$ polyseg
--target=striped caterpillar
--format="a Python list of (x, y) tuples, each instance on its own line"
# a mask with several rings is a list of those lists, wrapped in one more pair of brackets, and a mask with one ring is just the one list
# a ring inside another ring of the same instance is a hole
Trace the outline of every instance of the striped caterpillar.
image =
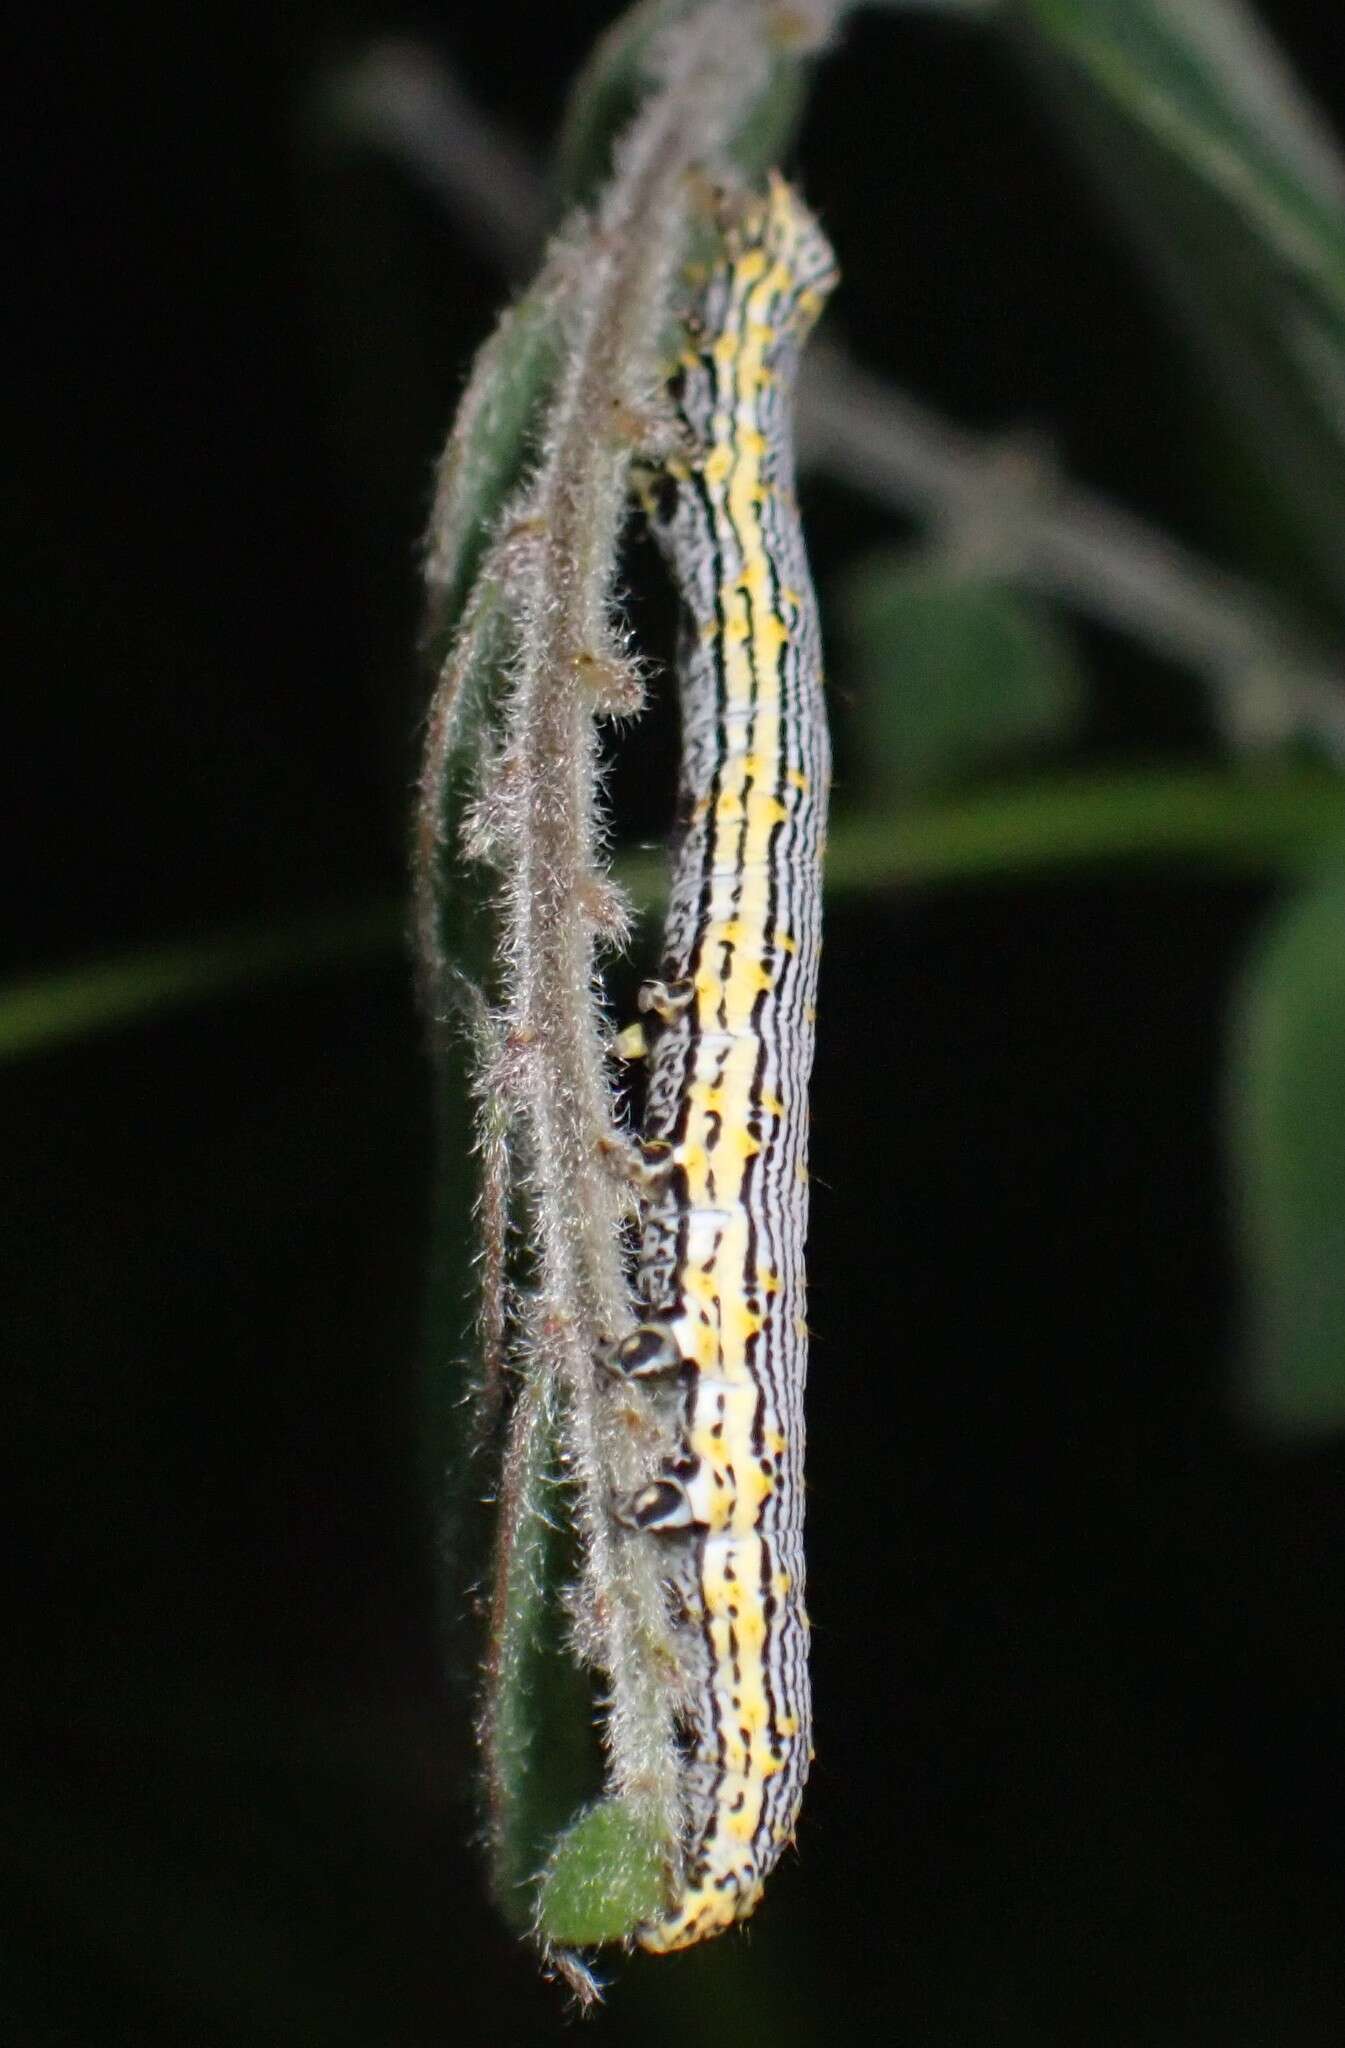
[(687, 1713), (681, 1884), (664, 1919), (637, 1930), (640, 1945), (657, 1953), (687, 1947), (749, 1916), (793, 1832), (811, 1756), (803, 1548), (807, 1089), (812, 1062), (829, 752), (822, 691), (820, 631), (793, 490), (790, 406), (799, 350), (836, 276), (833, 255), (820, 230), (789, 186), (773, 177), (766, 198), (747, 203), (706, 283), (672, 389), (692, 453), (668, 462), (647, 491), (649, 517), (685, 603), (679, 666), (682, 723), (681, 824), (660, 978), (641, 989), (640, 1006), (656, 1026), (643, 1131), (646, 1172), (638, 1284), (643, 1322), (614, 1348), (612, 1367), (631, 1376), (666, 1379), (680, 1388), (680, 1444), (670, 1462), (618, 1510), (623, 1521), (667, 1543), (669, 1580), (684, 1614), (694, 1695)]

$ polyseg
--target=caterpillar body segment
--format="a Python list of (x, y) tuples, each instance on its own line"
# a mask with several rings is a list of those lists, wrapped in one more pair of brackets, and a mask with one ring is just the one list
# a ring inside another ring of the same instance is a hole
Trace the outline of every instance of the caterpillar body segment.
[(803, 1548), (807, 1098), (820, 941), (821, 869), (829, 772), (819, 625), (794, 496), (790, 409), (798, 352), (835, 278), (834, 258), (818, 226), (785, 182), (773, 178), (767, 196), (746, 206), (705, 286), (673, 388), (689, 452), (672, 459), (648, 494), (649, 518), (685, 601), (679, 668), (682, 722), (681, 826), (660, 977), (641, 990), (640, 1009), (654, 1021), (642, 1144), (663, 1169), (644, 1186), (638, 1285), (646, 1321), (615, 1350), (614, 1368), (680, 1384), (680, 1453), (621, 1509), (622, 1519), (667, 1545), (668, 1575), (693, 1633), (682, 1871), (666, 1916), (636, 1933), (646, 1950), (685, 1948), (749, 1916), (793, 1831), (812, 1752)]

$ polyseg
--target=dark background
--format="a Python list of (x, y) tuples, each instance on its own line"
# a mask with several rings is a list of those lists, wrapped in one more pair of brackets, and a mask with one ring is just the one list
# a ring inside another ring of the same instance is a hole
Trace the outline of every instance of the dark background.
[[(1326, 2044), (1343, 2007), (1341, 1454), (1258, 1446), (1232, 1420), (1239, 1308), (1219, 1132), (1223, 1016), (1245, 947), (1273, 893), (1172, 872), (922, 894), (841, 910), (829, 921), (814, 1113), (810, 1545), (820, 1749), (800, 1842), (748, 1939), (617, 1972), (604, 2039), (802, 2043), (879, 2028), (899, 2042)], [(4, 1071), (3, 1249), (17, 1594), (5, 1736), (6, 2038), (26, 2042), (421, 2044), (553, 2038), (565, 2009), (483, 1900), (471, 1802), (470, 1683), (444, 1642), (422, 1471), (421, 1279), (430, 1228), (430, 1088), (406, 962), (386, 963), (224, 1000)], [(392, 28), (428, 35), (483, 105), (543, 150), (573, 71), (611, 6), (287, 7), (279, 19), (211, 6), (46, 40), (22, 103), (38, 179), (20, 299), (40, 339), (20, 382), (11, 556), (34, 682), (13, 703), (9, 812), (26, 823), (8, 894), (14, 971), (400, 892), (418, 712), (416, 553), (434, 455), (502, 279), (395, 171), (305, 142), (304, 99), (322, 65)], [(1212, 487), (1227, 449), (1142, 274), (1001, 46), (967, 29), (901, 16), (859, 19), (820, 78), (797, 162), (846, 268), (832, 331), (965, 424), (1048, 431), (1072, 470), (1226, 558), (1248, 560), (1247, 527)], [(1200, 759), (1213, 749), (1197, 687), (1093, 630), (1094, 706), (1074, 763)], [(890, 527), (834, 486), (810, 493), (820, 581)], [(1339, 122), (1325, 9), (1265, 8)], [(618, 810), (632, 831), (665, 805), (670, 764), (657, 744), (618, 775)]]

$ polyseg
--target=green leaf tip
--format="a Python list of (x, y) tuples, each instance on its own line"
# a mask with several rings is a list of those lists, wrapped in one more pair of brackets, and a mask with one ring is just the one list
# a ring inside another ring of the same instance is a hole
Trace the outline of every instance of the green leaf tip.
[(1076, 725), (1085, 693), (1068, 639), (1039, 604), (1002, 584), (892, 550), (880, 550), (843, 579), (837, 611), (862, 709), (865, 771), (878, 798), (947, 786), (970, 773), (1068, 734)]
[(1289, 902), (1272, 923), (1246, 974), (1236, 1018), (1230, 1081), (1230, 1129), (1253, 1302), (1254, 1350), (1243, 1371), (1243, 1404), (1251, 1420), (1269, 1432), (1300, 1437), (1345, 1429), (1345, 870), (1342, 866)]
[(627, 1939), (637, 1926), (659, 1917), (665, 1904), (665, 1877), (670, 1844), (646, 1806), (631, 1799), (607, 1798), (592, 1806), (577, 1819), (558, 1841), (544, 1876), (539, 1897), (537, 1926), (540, 1937), (551, 1946), (590, 1947)]

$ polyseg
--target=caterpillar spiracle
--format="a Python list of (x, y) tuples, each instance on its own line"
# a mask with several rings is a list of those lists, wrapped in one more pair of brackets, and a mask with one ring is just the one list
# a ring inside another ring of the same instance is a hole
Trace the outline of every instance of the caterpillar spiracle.
[(638, 1276), (642, 1321), (615, 1349), (614, 1367), (635, 1377), (665, 1376), (681, 1388), (676, 1454), (619, 1512), (667, 1545), (668, 1577), (687, 1624), (691, 1678), (684, 1772), (685, 1833), (679, 1886), (664, 1918), (637, 1930), (640, 1945), (657, 1953), (687, 1947), (749, 1916), (794, 1830), (812, 1752), (807, 1619), (804, 1606), (803, 1493), (808, 1104), (820, 940), (821, 866), (830, 768), (818, 618), (793, 489), (792, 394), (800, 348), (837, 275), (823, 232), (787, 183), (774, 177), (765, 197), (746, 202), (702, 291), (671, 388), (690, 452), (667, 462), (646, 493), (651, 525), (671, 566), (685, 609), (678, 660), (682, 735), (680, 826), (660, 977), (640, 990), (640, 1006), (655, 1026), (642, 1137), (647, 1170)]

